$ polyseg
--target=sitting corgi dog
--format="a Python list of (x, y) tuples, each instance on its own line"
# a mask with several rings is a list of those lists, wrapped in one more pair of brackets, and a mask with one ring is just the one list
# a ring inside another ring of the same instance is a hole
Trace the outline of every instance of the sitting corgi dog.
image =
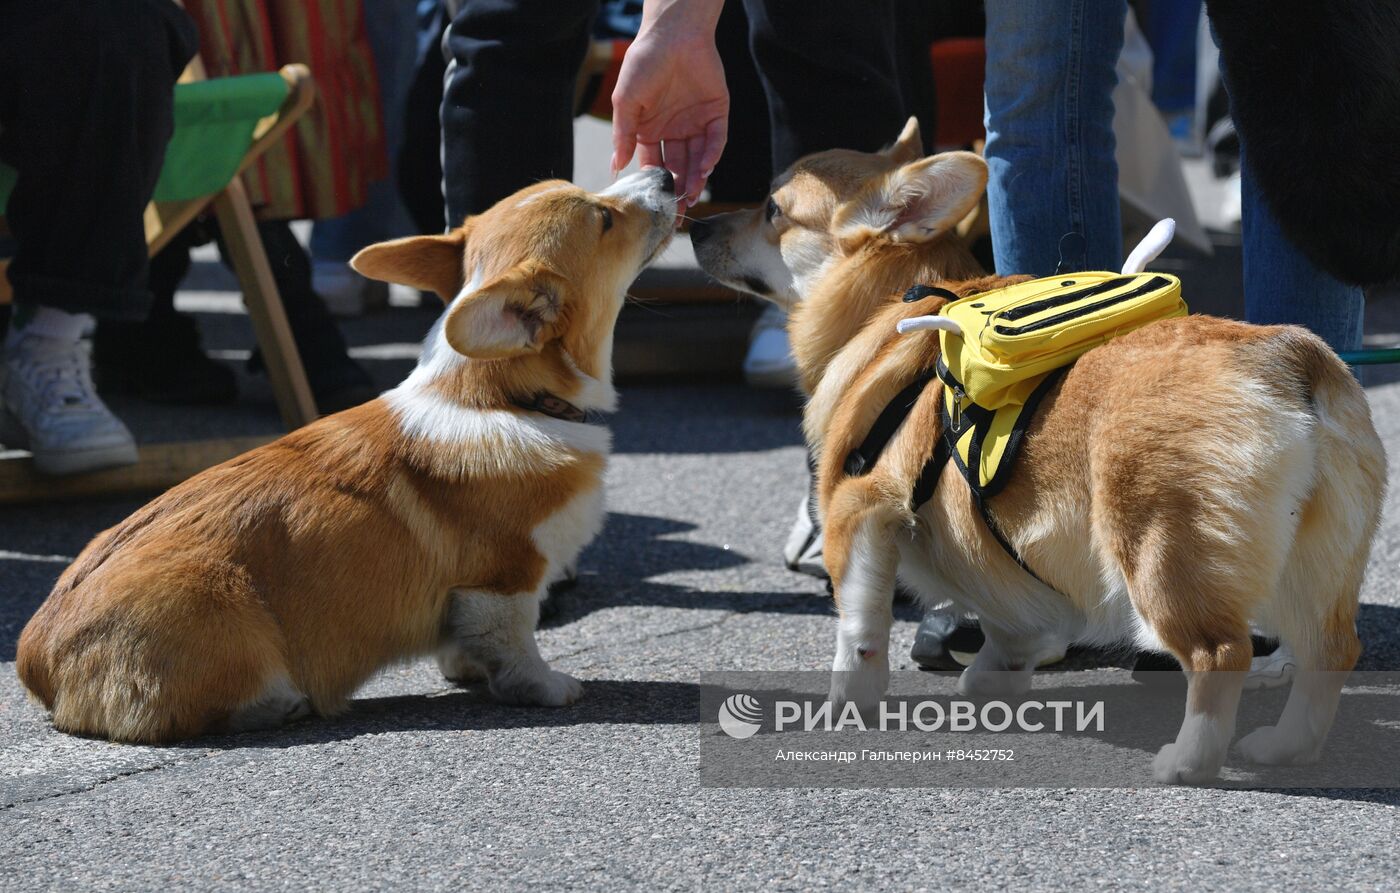
[(62, 731), (130, 742), (167, 742), (208, 732), (268, 727), (305, 715), (337, 713), (368, 676), (391, 662), (434, 651), (448, 680), (487, 681), (494, 697), (514, 703), (558, 706), (580, 698), (581, 683), (549, 667), (538, 652), (534, 632), (541, 595), (601, 528), (609, 432), (584, 416), (616, 406), (610, 371), (613, 328), (629, 284), (671, 238), (675, 214), (674, 179), (659, 168), (626, 177), (598, 196), (559, 180), (533, 185), (445, 235), (408, 238), (367, 247), (351, 263), (361, 274), (438, 292), (448, 307), (427, 338), (417, 367), (400, 386), (363, 405), (325, 418), (181, 483), (91, 541), (20, 635), (17, 674)]
[(816, 459), (826, 558), (840, 613), (831, 699), (872, 709), (887, 689), (895, 576), (930, 605), (948, 598), (979, 617), (988, 642), (958, 681), (962, 694), (998, 697), (1023, 693), (1039, 660), (1062, 653), (1067, 643), (1130, 643), (1174, 653), (1188, 673), (1186, 714), (1176, 741), (1163, 747), (1153, 763), (1154, 778), (1167, 783), (1200, 783), (1217, 776), (1233, 735), (1237, 703), (1251, 658), (1251, 624), (1278, 634), (1299, 658), (1300, 668), (1281, 720), (1240, 740), (1241, 753), (1259, 763), (1294, 763), (1316, 759), (1335, 714), (1343, 679), (1361, 653), (1354, 623), (1360, 587), (1386, 484), (1386, 463), (1362, 390), (1337, 356), (1310, 332), (1291, 326), (1256, 326), (1198, 315), (1158, 321), (1092, 349), (1071, 365), (1041, 402), (1007, 485), (986, 503), (997, 528), (1039, 578), (1021, 568), (994, 538), (958, 471), (944, 471), (925, 505), (913, 505), (912, 491), (941, 434), (940, 387), (926, 387), (867, 475), (849, 476), (843, 464), (893, 397), (939, 360), (938, 332), (895, 333), (900, 319), (938, 313), (944, 296), (904, 303), (899, 296), (918, 282), (963, 296), (1024, 280), (986, 277), (953, 232), (983, 194), (988, 173), (982, 158), (963, 151), (924, 158), (914, 120), (883, 153), (831, 151), (804, 158), (777, 179), (766, 208), (711, 217), (691, 229), (700, 266), (725, 283), (791, 307), (790, 336), (805, 390), (804, 432)]

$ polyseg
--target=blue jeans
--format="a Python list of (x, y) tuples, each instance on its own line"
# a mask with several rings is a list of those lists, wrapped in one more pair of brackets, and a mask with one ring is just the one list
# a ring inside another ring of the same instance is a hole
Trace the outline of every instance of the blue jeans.
[[(1112, 94), (1116, 81), (1114, 67), (1122, 46), (1125, 9), (1124, 0), (1070, 0), (1058, 4), (1028, 0), (987, 0), (986, 155), (990, 170), (989, 190), (990, 222), (998, 273), (1052, 275), (1063, 256), (1066, 270), (1117, 270), (1122, 264), (1121, 228), (1118, 205)], [(1287, 240), (1252, 179), (1245, 145), (1242, 179), (1244, 277), (1246, 320), (1259, 324), (1297, 324), (1311, 329), (1337, 351), (1356, 350), (1361, 344), (1364, 301), (1362, 289), (1346, 285), (1315, 267)]]
[(1050, 276), (1064, 260), (1062, 271), (1119, 269), (1122, 262), (1121, 228), (1117, 184), (1112, 94), (1117, 82), (1115, 67), (1123, 42), (1126, 0), (986, 0), (986, 157), (990, 171), (989, 187), (990, 225), (998, 273)]
[(1265, 203), (1251, 174), (1246, 155), (1242, 156), (1242, 212), (1245, 302), (1246, 320), (1259, 324), (1292, 324), (1304, 326), (1314, 332), (1338, 352), (1358, 350), (1362, 345), (1364, 310), (1364, 291), (1358, 287), (1346, 285), (1313, 265), (1287, 238)]
[(1201, 0), (1174, 0), (1149, 3), (1139, 23), (1153, 52), (1152, 81), (1152, 100), (1164, 114), (1190, 112), (1195, 106), (1198, 27), (1202, 4)]

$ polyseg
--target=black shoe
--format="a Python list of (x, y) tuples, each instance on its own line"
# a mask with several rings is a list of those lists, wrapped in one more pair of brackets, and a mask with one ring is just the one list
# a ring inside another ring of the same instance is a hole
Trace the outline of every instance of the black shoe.
[(94, 375), (101, 393), (130, 395), (153, 402), (180, 405), (213, 405), (234, 402), (238, 394), (236, 378), (232, 370), (207, 356), (201, 348), (198, 330), (194, 320), (183, 314), (158, 310), (143, 322), (100, 320), (94, 339)]
[(181, 405), (206, 405), (233, 402), (237, 397), (237, 382), (232, 370), (206, 356), (201, 347), (199, 330), (193, 318), (174, 310), (175, 293), (191, 269), (190, 248), (205, 239), (198, 223), (183, 230), (174, 240), (151, 259), (147, 278), (153, 301), (143, 322), (100, 319), (93, 341), (94, 376), (102, 393), (131, 395), (154, 402)]
[(911, 657), (922, 669), (937, 671), (960, 671), (970, 664), (978, 651), (984, 646), (985, 638), (976, 619), (960, 617), (946, 611), (932, 610), (927, 613), (918, 627), (914, 644), (911, 650)]
[(1177, 660), (1170, 654), (1164, 652), (1144, 651), (1137, 654), (1132, 671), (1131, 678), (1141, 684), (1163, 688), (1181, 686), (1185, 684), (1185, 677)]
[[(367, 371), (349, 356), (338, 332), (299, 331), (294, 327), (299, 354), (319, 415), (330, 415), (376, 398), (380, 392)], [(260, 348), (255, 348), (247, 363), (247, 370), (252, 374), (264, 373), (267, 368)]]
[[(922, 669), (934, 671), (960, 671), (970, 665), (985, 644), (985, 636), (977, 619), (956, 616), (945, 611), (931, 611), (926, 614), (917, 631), (914, 645), (911, 650), (911, 657)], [(1038, 668), (1050, 667), (1065, 659), (1065, 653), (1048, 655), (1037, 664)]]
[(377, 387), (369, 386), (354, 386), (334, 391), (325, 395), (317, 395), (316, 400), (319, 412), (324, 415), (328, 415), (363, 404), (378, 397), (381, 392)]
[[(1185, 678), (1181, 666), (1174, 656), (1166, 652), (1145, 651), (1139, 653), (1135, 661), (1132, 673), (1133, 680), (1145, 685), (1177, 685), (1184, 684)], [(1251, 635), (1253, 657), (1268, 656), (1278, 649), (1280, 640), (1259, 635)]]
[[(259, 233), (271, 264), (287, 318), (320, 413), (329, 414), (357, 405), (378, 396), (379, 390), (366, 370), (349, 357), (345, 341), (336, 322), (312, 287), (310, 258), (284, 221), (265, 221), (258, 224)], [(258, 372), (264, 368), (261, 352), (255, 350), (248, 364), (249, 371)]]
[(540, 622), (555, 619), (559, 613), (559, 596), (564, 593), (576, 588), (578, 580), (576, 570), (570, 568), (565, 570), (565, 575), (547, 586), (546, 593), (540, 604)]
[[(342, 344), (338, 350), (332, 346), (328, 351), (303, 347), (298, 338), (299, 352), (319, 415), (329, 415), (361, 404), (379, 396), (380, 391), (374, 384), (367, 371), (347, 355)], [(260, 349), (255, 349), (247, 364), (248, 371), (255, 374), (265, 372), (265, 364)]]

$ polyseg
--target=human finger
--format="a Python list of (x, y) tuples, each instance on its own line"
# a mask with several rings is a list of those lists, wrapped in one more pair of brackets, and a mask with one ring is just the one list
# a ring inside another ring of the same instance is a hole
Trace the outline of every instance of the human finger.
[(687, 147), (688, 153), (687, 193), (686, 200), (687, 206), (692, 206), (698, 202), (707, 180), (709, 171), (702, 166), (705, 147), (705, 138), (703, 134), (689, 138)]
[(658, 142), (640, 142), (636, 145), (639, 164), (642, 168), (651, 167), (663, 167), (662, 143)]
[(629, 103), (621, 98), (615, 93), (613, 97), (612, 143), (613, 149), (610, 165), (613, 178), (631, 161), (637, 145), (636, 134), (636, 121)]
[(686, 139), (671, 139), (664, 142), (665, 165), (675, 178), (675, 194), (679, 199), (688, 196), (689, 184), (687, 177), (689, 156)]
[(703, 179), (708, 179), (721, 157), (727, 142), (727, 114), (715, 118), (708, 123), (705, 130), (704, 145), (699, 166)]

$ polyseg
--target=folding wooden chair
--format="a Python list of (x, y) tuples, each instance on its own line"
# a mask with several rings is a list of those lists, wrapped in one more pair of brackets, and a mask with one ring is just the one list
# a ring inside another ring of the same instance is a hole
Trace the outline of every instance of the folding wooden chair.
[[(242, 290), (282, 420), (290, 430), (316, 419), (317, 411), (246, 192), (239, 177), (305, 113), (316, 97), (314, 83), (306, 66), (295, 63), (276, 72), (206, 80), (183, 80), (175, 89), (175, 128), (152, 203), (145, 210), (145, 230), (150, 253), (154, 255), (203, 212), (211, 209), (218, 220), (230, 258)], [(27, 459), (0, 460), (0, 503), (109, 493), (159, 490), (268, 439), (243, 437), (142, 446), (138, 465), (66, 477), (38, 476)], [(16, 173), (0, 164), (0, 214), (14, 184)], [(0, 304), (12, 297), (4, 271), (9, 261), (0, 259)], [(186, 76), (199, 78), (197, 63)], [(0, 216), (0, 234), (6, 232)]]

